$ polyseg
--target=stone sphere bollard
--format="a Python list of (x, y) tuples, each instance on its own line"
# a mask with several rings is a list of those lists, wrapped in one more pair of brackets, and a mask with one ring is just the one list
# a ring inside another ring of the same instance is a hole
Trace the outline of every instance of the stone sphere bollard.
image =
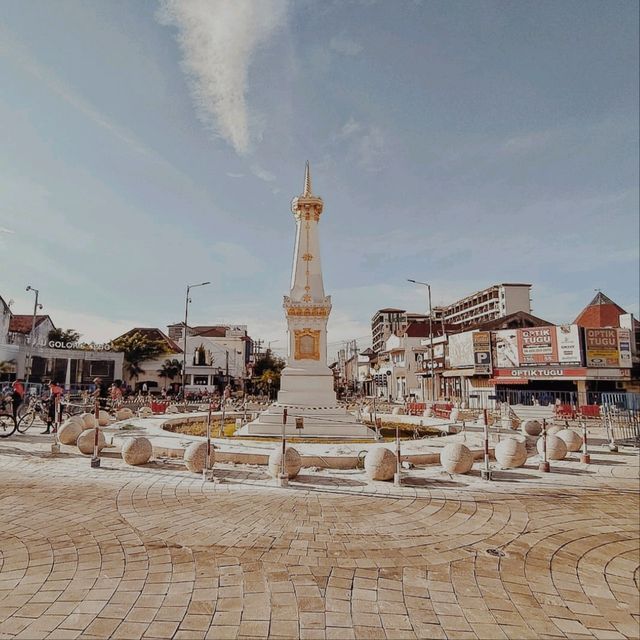
[[(199, 475), (205, 468), (206, 460), (207, 442), (193, 442), (186, 448), (184, 455), (184, 461), (188, 470)], [(213, 466), (215, 462), (215, 450), (213, 445), (211, 445), (210, 465)]]
[(564, 441), (569, 452), (577, 452), (581, 450), (583, 441), (582, 436), (574, 430), (565, 428), (559, 431), (556, 435)]
[[(547, 460), (561, 460), (565, 458), (567, 453), (567, 447), (565, 442), (556, 435), (552, 435), (546, 437), (547, 443)], [(543, 453), (543, 439), (542, 437), (538, 439), (536, 446), (538, 452), (542, 457)]]
[[(85, 430), (78, 436), (76, 444), (81, 453), (88, 455), (92, 455), (94, 451), (95, 433), (95, 429), (88, 430)], [(99, 429), (98, 434), (98, 449), (99, 451), (103, 449), (107, 446), (106, 440), (104, 434)]]
[(521, 426), (521, 430), (524, 435), (533, 436), (539, 436), (542, 432), (542, 424), (538, 420), (530, 419), (524, 421)]
[(548, 426), (546, 431), (547, 435), (547, 436), (552, 435), (556, 435), (565, 428), (565, 427), (558, 425), (553, 425), (549, 427)]
[(75, 414), (66, 419), (65, 422), (74, 422), (80, 425), (81, 429), (82, 428), (84, 423), (83, 420), (82, 416), (79, 414)]
[(96, 427), (96, 421), (95, 417), (92, 413), (84, 413), (80, 416), (83, 422), (83, 429), (89, 429)]
[(99, 413), (98, 422), (99, 426), (106, 426), (109, 424), (110, 420), (110, 415), (107, 411), (103, 410), (100, 410)]
[(122, 408), (116, 411), (116, 420), (121, 421), (131, 419), (135, 416), (133, 412), (130, 408)]
[(167, 414), (175, 414), (179, 413), (179, 411), (178, 407), (174, 405), (169, 405), (171, 406), (168, 406), (165, 412)]
[(68, 420), (63, 423), (58, 431), (58, 439), (62, 444), (71, 445), (75, 445), (79, 436), (83, 432), (82, 424), (75, 420)]
[(141, 418), (146, 418), (153, 417), (153, 412), (150, 407), (144, 406), (138, 410), (138, 416)]
[[(287, 447), (285, 453), (285, 472), (289, 479), (295, 478), (298, 474), (302, 466), (302, 460), (300, 455), (296, 449), (292, 447)], [(268, 472), (272, 477), (277, 478), (282, 469), (282, 454), (281, 447), (279, 446), (273, 450), (269, 457), (268, 464)]]
[(470, 471), (473, 465), (473, 455), (468, 447), (461, 443), (448, 443), (443, 449), (440, 454), (440, 462), (447, 472), (458, 474), (464, 474)]
[(396, 469), (396, 458), (393, 452), (389, 449), (385, 447), (376, 447), (369, 450), (365, 456), (364, 463), (365, 474), (369, 480), (388, 480), (393, 479)]
[(500, 441), (495, 447), (495, 457), (500, 466), (505, 469), (520, 467), (524, 465), (527, 459), (526, 443), (515, 438), (507, 438)]
[(392, 410), (392, 415), (396, 416), (402, 414), (402, 410), (401, 407), (393, 407)]
[(451, 411), (450, 416), (450, 418), (449, 418), (451, 422), (457, 422), (459, 417), (460, 410), (458, 408), (454, 407)]
[(123, 444), (121, 453), (124, 461), (130, 465), (140, 465), (145, 464), (149, 461), (153, 454), (153, 449), (150, 440), (145, 437), (139, 436), (135, 437), (127, 438)]

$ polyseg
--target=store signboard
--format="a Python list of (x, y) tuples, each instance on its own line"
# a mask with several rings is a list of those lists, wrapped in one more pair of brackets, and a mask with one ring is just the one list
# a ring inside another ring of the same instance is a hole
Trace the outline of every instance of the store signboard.
[(449, 366), (452, 368), (465, 368), (474, 366), (474, 353), (473, 332), (466, 332), (464, 333), (454, 334), (449, 336)]
[(619, 366), (621, 359), (618, 344), (618, 330), (614, 328), (585, 328), (585, 342), (586, 364), (589, 367), (614, 367)]
[(487, 331), (477, 331), (472, 334), (473, 354), (474, 360), (473, 364), (475, 373), (482, 375), (490, 375), (492, 370), (491, 351), (491, 334)]

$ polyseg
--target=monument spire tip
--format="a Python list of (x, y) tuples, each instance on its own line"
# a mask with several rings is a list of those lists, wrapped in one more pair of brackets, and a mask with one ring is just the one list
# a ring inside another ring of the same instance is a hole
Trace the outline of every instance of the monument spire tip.
[(305, 167), (305, 172), (304, 185), (303, 196), (312, 196), (312, 189), (310, 171), (309, 162), (307, 159)]

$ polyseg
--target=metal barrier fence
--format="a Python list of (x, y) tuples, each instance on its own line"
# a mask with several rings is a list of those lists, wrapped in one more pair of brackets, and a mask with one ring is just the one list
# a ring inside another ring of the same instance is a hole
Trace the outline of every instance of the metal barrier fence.
[(640, 393), (602, 393), (602, 415), (606, 428), (617, 442), (636, 447), (640, 446)]

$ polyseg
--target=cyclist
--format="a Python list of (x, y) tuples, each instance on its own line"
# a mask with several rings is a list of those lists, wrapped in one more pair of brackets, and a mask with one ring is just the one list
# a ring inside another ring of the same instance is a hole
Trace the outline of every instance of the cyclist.
[(56, 417), (56, 399), (61, 398), (63, 393), (63, 388), (54, 381), (49, 381), (48, 386), (49, 393), (47, 400), (47, 421), (46, 430), (40, 433), (45, 434), (49, 434)]
[(25, 393), (25, 388), (22, 380), (18, 378), (12, 384), (13, 417), (17, 420), (17, 414), (19, 406), (23, 402)]

